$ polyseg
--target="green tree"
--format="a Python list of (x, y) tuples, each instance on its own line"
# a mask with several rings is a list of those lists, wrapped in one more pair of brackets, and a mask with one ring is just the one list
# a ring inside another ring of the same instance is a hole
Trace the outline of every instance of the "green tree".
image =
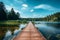
[(8, 19), (11, 20), (15, 20), (19, 19), (20, 14), (18, 12), (16, 13), (13, 8), (12, 8), (8, 15)]
[(0, 20), (6, 20), (7, 18), (7, 16), (6, 9), (3, 2), (0, 2)]
[(13, 8), (12, 8), (8, 15), (8, 19), (11, 20), (15, 20), (15, 12)]
[(20, 13), (18, 11), (16, 15), (17, 19), (21, 18), (20, 17)]

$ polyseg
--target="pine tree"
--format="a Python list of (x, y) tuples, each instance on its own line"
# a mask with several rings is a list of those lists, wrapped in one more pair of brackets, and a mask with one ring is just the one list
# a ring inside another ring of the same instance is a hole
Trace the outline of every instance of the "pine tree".
[(0, 2), (0, 20), (6, 20), (7, 18), (6, 9), (3, 2)]

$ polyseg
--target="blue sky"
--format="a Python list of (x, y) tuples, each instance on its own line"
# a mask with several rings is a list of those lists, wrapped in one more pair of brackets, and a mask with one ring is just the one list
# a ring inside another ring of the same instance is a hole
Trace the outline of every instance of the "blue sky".
[(60, 0), (0, 0), (0, 1), (4, 2), (5, 6), (7, 10), (11, 10), (11, 8), (14, 8), (15, 11), (20, 13), (21, 17), (24, 18), (37, 18), (44, 17), (48, 15), (50, 15), (56, 12), (60, 12)]

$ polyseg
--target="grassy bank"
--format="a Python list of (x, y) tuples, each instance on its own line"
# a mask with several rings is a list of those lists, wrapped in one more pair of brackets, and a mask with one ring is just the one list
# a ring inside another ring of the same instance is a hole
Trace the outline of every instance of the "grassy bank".
[(25, 21), (17, 20), (9, 20), (5, 21), (0, 21), (0, 25), (15, 25), (24, 24), (28, 22), (24, 20)]
[(19, 25), (20, 23), (16, 20), (10, 20), (6, 21), (0, 21), (0, 25)]

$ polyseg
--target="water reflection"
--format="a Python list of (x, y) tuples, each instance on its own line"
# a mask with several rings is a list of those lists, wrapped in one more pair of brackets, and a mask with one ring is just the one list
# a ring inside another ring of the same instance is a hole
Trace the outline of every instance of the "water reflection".
[(13, 34), (12, 33), (10, 30), (8, 30), (5, 35), (5, 37), (7, 37)]
[[(23, 28), (27, 25), (25, 24), (20, 24), (18, 28), (19, 29), (15, 28), (16, 29), (12, 32), (9, 30), (7, 31), (3, 40), (7, 40), (11, 39), (16, 36), (19, 34), (17, 33), (20, 33), (22, 29)], [(12, 35), (12, 33), (13, 33), (13, 34)]]
[(17, 35), (20, 30), (16, 30), (18, 29), (14, 30), (14, 36), (16, 33)]
[(47, 25), (52, 27), (52, 26), (56, 28), (60, 28), (60, 23), (59, 22), (57, 23), (46, 23)]
[[(39, 28), (37, 29), (49, 40), (60, 40), (60, 37), (59, 39), (60, 35), (60, 27), (59, 29), (60, 25), (57, 24), (60, 24), (60, 23), (56, 22), (52, 23), (49, 22), (48, 24), (47, 22), (45, 23), (46, 22), (42, 23), (40, 21), (40, 24), (38, 23), (34, 25)], [(57, 37), (58, 35), (59, 34), (59, 37)]]
[(12, 36), (12, 32), (9, 30), (8, 30), (5, 35), (4, 39), (2, 40), (7, 40)]
[(17, 29), (18, 31), (19, 27), (18, 25), (0, 25), (0, 40), (6, 40), (10, 39), (13, 34), (14, 34), (14, 30)]
[(25, 27), (26, 27), (27, 24), (22, 24), (20, 25), (19, 26), (20, 30), (21, 29)]
[[(60, 28), (60, 23), (56, 22), (53, 23), (49, 22), (36, 22), (35, 25), (42, 34), (49, 40), (59, 40), (60, 38), (59, 39), (60, 35), (60, 30), (59, 26)], [(19, 33), (20, 33), (23, 28), (26, 27), (27, 24), (21, 24), (19, 25), (15, 26), (17, 25), (13, 26), (4, 26), (0, 27), (0, 31), (1, 33), (0, 37), (2, 35), (3, 37), (1, 38), (5, 38), (2, 40), (7, 40), (11, 39), (17, 35)], [(2, 34), (2, 33), (3, 33), (4, 34)]]

